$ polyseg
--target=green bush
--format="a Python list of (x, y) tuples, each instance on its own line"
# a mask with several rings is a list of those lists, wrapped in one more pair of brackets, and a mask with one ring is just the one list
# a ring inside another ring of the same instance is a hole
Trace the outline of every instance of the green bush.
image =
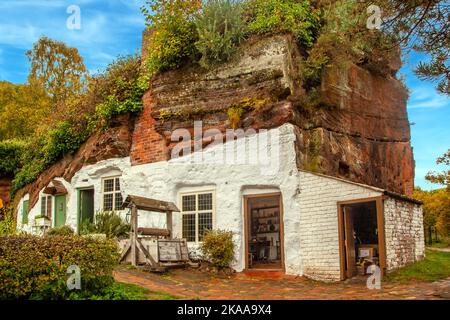
[(12, 176), (19, 170), (22, 165), (21, 159), (26, 143), (20, 140), (5, 140), (0, 142), (0, 176)]
[(146, 70), (150, 77), (159, 72), (176, 69), (190, 61), (195, 60), (194, 58), (198, 53), (195, 46), (197, 39), (197, 35), (195, 25), (193, 22), (193, 16), (201, 7), (201, 0), (151, 0), (146, 2), (147, 6), (142, 6), (142, 11), (147, 21), (148, 27), (152, 31), (147, 50), (148, 55), (145, 64)]
[(66, 154), (76, 151), (87, 138), (87, 132), (85, 127), (80, 127), (75, 124), (68, 121), (62, 121), (64, 122), (57, 123), (54, 128), (50, 129), (46, 134), (44, 147), (42, 151), (45, 165), (50, 165), (52, 164), (61, 158)]
[(50, 229), (46, 234), (48, 236), (67, 236), (74, 235), (75, 233), (73, 229), (69, 226), (60, 226), (62, 227), (58, 227)]
[(81, 229), (81, 233), (85, 235), (90, 234), (105, 234), (108, 239), (127, 237), (130, 231), (130, 225), (123, 221), (121, 217), (117, 213), (105, 211), (96, 214), (94, 223), (87, 223), (83, 224)]
[(249, 28), (250, 32), (258, 34), (270, 34), (280, 32), (291, 32), (300, 43), (308, 47), (312, 46), (314, 42), (316, 33), (320, 25), (320, 18), (319, 11), (315, 10), (308, 0), (250, 0), (247, 4), (247, 12), (250, 17), (249, 22)]
[(35, 181), (39, 175), (45, 168), (43, 160), (38, 158), (33, 158), (30, 162), (26, 163), (16, 175), (12, 181), (11, 190), (11, 197), (13, 198), (15, 194), (18, 190)]
[(178, 23), (174, 23), (167, 26), (166, 29), (161, 29), (154, 32), (151, 41), (151, 45), (148, 49), (148, 57), (145, 63), (145, 67), (150, 75), (165, 71), (179, 68), (190, 61), (197, 54), (195, 44), (197, 37), (194, 24), (190, 21), (181, 21)]
[(201, 246), (201, 250), (205, 258), (210, 261), (213, 266), (221, 269), (230, 267), (230, 265), (234, 257), (234, 252), (233, 233), (231, 232), (220, 230), (210, 230), (205, 233)]
[[(77, 236), (56, 236), (46, 237), (24, 236), (10, 236), (8, 237), (0, 237), (0, 300), (21, 299), (47, 299), (51, 300), (62, 299), (69, 299), (74, 296), (82, 295), (87, 296), (100, 295), (114, 283), (112, 272), (118, 262), (119, 256), (117, 245), (114, 241), (99, 241), (91, 239), (87, 239)], [(67, 270), (70, 265), (78, 265), (81, 270), (81, 290), (75, 291), (68, 291), (66, 283), (68, 277)]]
[(141, 81), (141, 60), (138, 55), (121, 57), (109, 65), (105, 72), (97, 76), (91, 83), (91, 91), (96, 93), (97, 99), (100, 103), (96, 104), (95, 113), (91, 118), (90, 125), (91, 131), (98, 129), (103, 129), (108, 126), (109, 120), (119, 115), (128, 113), (135, 114), (139, 113), (143, 109), (142, 97), (149, 85), (149, 81)]
[(204, 4), (201, 12), (196, 16), (195, 21), (196, 28), (198, 35), (198, 41), (194, 44), (202, 56), (200, 62), (202, 66), (207, 68), (216, 63), (225, 62), (233, 55), (236, 50), (236, 46), (243, 40), (246, 32), (246, 24), (243, 15), (243, 7), (241, 1), (235, 0), (207, 0)]
[(52, 128), (38, 136), (32, 138), (26, 145), (25, 151), (22, 153), (21, 160), (23, 166), (17, 172), (12, 182), (11, 195), (14, 196), (17, 191), (30, 183), (34, 182), (41, 172), (60, 159), (65, 155), (76, 151), (87, 138), (88, 136), (86, 128), (81, 124), (74, 123), (69, 121), (63, 121), (55, 124)]
[(16, 230), (16, 222), (12, 214), (11, 210), (7, 210), (3, 209), (4, 215), (5, 215), (3, 220), (0, 220), (0, 236), (5, 236), (14, 234)]

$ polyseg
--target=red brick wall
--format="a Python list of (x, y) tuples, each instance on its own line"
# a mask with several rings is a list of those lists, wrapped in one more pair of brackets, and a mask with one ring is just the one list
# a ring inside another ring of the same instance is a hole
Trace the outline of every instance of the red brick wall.
[(144, 109), (136, 121), (132, 141), (132, 145), (130, 155), (132, 165), (137, 165), (169, 160), (169, 150), (167, 146), (165, 138), (158, 133), (155, 129), (155, 119), (151, 116), (152, 102), (151, 92), (147, 91), (143, 98)]

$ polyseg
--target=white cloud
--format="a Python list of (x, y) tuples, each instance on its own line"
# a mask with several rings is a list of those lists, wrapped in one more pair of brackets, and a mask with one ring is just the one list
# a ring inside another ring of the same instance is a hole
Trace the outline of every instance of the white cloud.
[[(0, 48), (3, 52), (4, 61), (7, 52), (9, 57), (13, 53), (23, 58), (26, 50), (30, 49), (40, 36), (44, 35), (56, 40), (65, 42), (72, 47), (76, 47), (84, 59), (87, 67), (92, 73), (103, 69), (120, 55), (133, 54), (140, 48), (142, 32), (145, 26), (145, 21), (140, 11), (143, 0), (0, 0), (0, 10), (2, 17), (0, 24)], [(24, 62), (16, 61), (16, 66), (1, 64), (0, 78), (12, 80), (16, 82), (25, 81), (29, 66)], [(70, 15), (65, 11), (70, 4), (75, 4), (81, 7), (81, 30), (69, 30), (66, 26), (66, 20)]]
[(13, 46), (17, 48), (29, 48), (30, 46), (39, 36), (37, 28), (28, 23), (24, 25), (0, 24), (0, 34), (2, 35), (0, 38), (0, 45), (8, 45)]
[(431, 87), (412, 87), (411, 90), (411, 95), (408, 104), (408, 109), (429, 108), (438, 108), (442, 107), (449, 106), (450, 102), (450, 99), (441, 94), (438, 93), (435, 88)]

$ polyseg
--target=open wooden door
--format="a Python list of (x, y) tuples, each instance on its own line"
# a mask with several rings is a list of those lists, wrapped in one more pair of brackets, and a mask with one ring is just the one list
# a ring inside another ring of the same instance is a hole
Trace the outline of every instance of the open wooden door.
[(340, 261), (341, 281), (359, 275), (363, 275), (367, 276), (367, 267), (374, 264), (379, 266), (383, 275), (386, 264), (386, 256), (384, 226), (383, 197), (374, 197), (363, 199), (338, 202), (339, 245), (340, 255)]
[(352, 214), (350, 208), (344, 206), (344, 215), (345, 237), (345, 241), (346, 263), (346, 275), (349, 279), (354, 276), (356, 272), (356, 253), (355, 249), (354, 228), (354, 223)]

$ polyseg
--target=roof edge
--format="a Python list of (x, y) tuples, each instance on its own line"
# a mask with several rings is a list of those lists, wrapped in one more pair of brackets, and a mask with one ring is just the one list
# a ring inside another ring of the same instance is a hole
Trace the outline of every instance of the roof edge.
[(419, 200), (397, 193), (380, 188), (360, 183), (354, 182), (349, 180), (328, 175), (320, 173), (308, 171), (303, 169), (298, 169), (298, 171), (322, 177), (328, 178), (349, 184), (355, 185), (360, 187), (378, 192), (382, 193), (382, 194), (393, 198), (396, 199), (408, 202), (419, 205), (423, 205), (423, 202)]

